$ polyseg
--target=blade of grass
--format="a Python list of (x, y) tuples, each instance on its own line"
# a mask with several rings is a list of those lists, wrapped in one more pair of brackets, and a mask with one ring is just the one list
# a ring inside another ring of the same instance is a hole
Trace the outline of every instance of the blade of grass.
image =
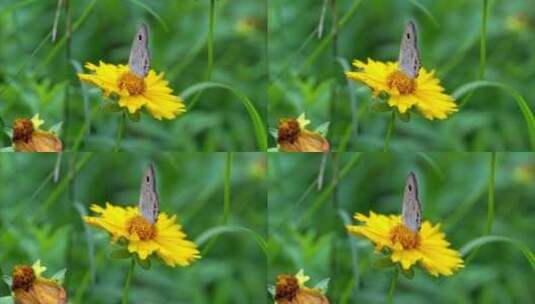
[(0, 296), (7, 296), (11, 294), (11, 291), (9, 287), (3, 279), (4, 277), (4, 275), (0, 266)]
[(255, 240), (258, 245), (265, 255), (268, 256), (267, 244), (263, 237), (251, 229), (239, 226), (227, 225), (222, 225), (220, 226), (213, 227), (205, 231), (199, 236), (196, 238), (195, 242), (198, 246), (202, 246), (206, 242), (213, 238), (223, 234), (232, 233), (243, 233), (251, 235)]
[[(327, 35), (313, 51), (305, 60), (303, 64), (299, 67), (298, 71), (302, 71), (306, 67), (312, 64), (327, 47), (335, 37), (337, 33), (333, 31), (328, 35)], [(344, 16), (340, 20), (338, 24), (338, 29), (342, 29), (349, 21), (357, 11), (358, 8), (362, 2), (362, 0), (355, 0)]]
[(461, 256), (465, 256), (473, 250), (477, 250), (480, 247), (487, 244), (498, 242), (503, 242), (511, 244), (518, 248), (524, 255), (530, 264), (533, 271), (535, 271), (535, 256), (533, 253), (526, 245), (519, 241), (508, 237), (493, 235), (487, 235), (489, 236), (484, 236), (471, 240), (460, 249)]
[(162, 17), (157, 14), (154, 10), (147, 5), (142, 2), (138, 0), (128, 0), (131, 2), (136, 5), (141, 7), (145, 10), (157, 20), (163, 28), (165, 32), (169, 32), (169, 29), (167, 25), (164, 21)]
[(486, 47), (487, 43), (486, 39), (487, 27), (488, 11), (489, 9), (488, 4), (488, 0), (483, 0), (482, 3), (482, 19), (480, 39), (480, 63), (478, 75), (478, 79), (480, 80), (484, 78), (486, 62)]
[[(81, 145), (84, 135), (88, 135), (90, 130), (90, 125), (89, 123), (85, 123), (80, 129), (75, 139), (74, 144), (72, 150), (73, 152), (77, 152), (79, 149)], [(90, 116), (89, 121), (93, 120), (100, 107), (97, 105), (95, 105), (92, 110)]]
[[(213, 69), (213, 60), (214, 62), (213, 55), (214, 51), (213, 42), (215, 22), (215, 0), (210, 0), (209, 26), (208, 36), (207, 43), (207, 67), (205, 75), (205, 81), (211, 80)], [(199, 100), (201, 95), (203, 91), (199, 91), (192, 100), (188, 108), (193, 108)]]
[(421, 157), (431, 168), (439, 178), (443, 181), (445, 180), (445, 174), (438, 164), (431, 156), (424, 152), (419, 152), (417, 155)]
[[(359, 277), (358, 264), (359, 260), (358, 256), (358, 252), (354, 242), (355, 242), (353, 237), (350, 233), (346, 231), (347, 236), (347, 240), (350, 248), (352, 261), (352, 269), (353, 273), (352, 282), (354, 282), (353, 291), (357, 292), (359, 288)], [(343, 209), (338, 209), (338, 213), (344, 224), (344, 227), (352, 224), (350, 215)]]
[(412, 4), (421, 11), (422, 11), (423, 14), (426, 15), (433, 24), (435, 27), (439, 27), (439, 25), (436, 19), (428, 9), (423, 5), (415, 0), (410, 0), (411, 4)]
[(231, 176), (233, 157), (233, 153), (231, 152), (227, 152), (226, 155), (225, 169), (224, 182), (224, 211), (223, 224), (227, 224), (228, 222), (229, 217), (230, 213), (231, 195)]
[[(486, 226), (484, 231), (484, 235), (488, 235), (491, 233), (493, 221), (494, 221), (495, 189), (496, 165), (496, 151), (491, 153), (489, 168), (488, 192), (487, 207), (487, 221)], [(478, 251), (477, 247), (466, 259), (467, 263), (471, 261), (476, 255)]]
[[(486, 81), (474, 81), (461, 86), (457, 89), (455, 91), (452, 95), (454, 99), (457, 99), (471, 91), (481, 88), (488, 87), (492, 87), (501, 89), (510, 95), (516, 102), (522, 113), (528, 128), (530, 147), (531, 145), (531, 150), (535, 151), (535, 119), (533, 114), (528, 104), (524, 98), (512, 88), (509, 86), (498, 82)], [(462, 107), (466, 104), (461, 104), (460, 107)]]
[[(351, 104), (352, 125), (355, 138), (358, 135), (358, 105), (355, 90), (355, 83), (347, 77), (346, 78), (348, 93)], [(345, 58), (341, 57), (337, 57), (337, 62), (341, 65), (343, 73), (350, 71), (351, 67), (349, 63)]]
[[(256, 137), (257, 143), (258, 148), (262, 151), (267, 151), (267, 136), (266, 129), (262, 120), (249, 98), (244, 94), (227, 85), (219, 83), (213, 82), (202, 82), (194, 85), (181, 92), (180, 95), (183, 99), (186, 99), (193, 94), (197, 92), (215, 88), (225, 89), (229, 91), (236, 96), (246, 109), (251, 119), (254, 129)], [(191, 110), (191, 104), (188, 108), (188, 111)]]
[[(32, 222), (40, 215), (45, 214), (48, 209), (58, 201), (61, 194), (67, 190), (69, 183), (70, 179), (72, 178), (72, 174), (68, 174), (60, 181), (44, 202), (31, 216), (30, 222)], [(92, 153), (86, 152), (88, 153), (83, 153), (83, 157), (78, 161), (74, 169), (74, 173), (78, 171), (84, 167), (92, 156)]]
[[(231, 173), (233, 156), (232, 152), (227, 152), (226, 155), (225, 167), (224, 176), (224, 184), (223, 213), (223, 217), (222, 224), (223, 226), (228, 224), (228, 220), (230, 215), (231, 195)], [(203, 250), (201, 255), (206, 255), (210, 251), (214, 245), (218, 237), (213, 237)]]
[(497, 153), (492, 151), (490, 161), (490, 171), (488, 185), (488, 200), (487, 223), (485, 231), (486, 234), (491, 234), (492, 227), (494, 219), (495, 199), (495, 190), (496, 168), (496, 163)]
[(11, 141), (9, 137), (4, 131), (7, 126), (6, 125), (3, 119), (0, 116), (0, 131), (1, 145), (3, 147), (10, 144)]
[[(482, 0), (482, 15), (480, 37), (480, 62), (478, 71), (477, 80), (482, 80), (484, 79), (486, 60), (486, 45), (487, 43), (486, 39), (487, 25), (488, 11), (489, 9), (488, 4), (488, 0)], [(465, 97), (461, 103), (461, 107), (468, 102), (468, 100), (472, 97), (473, 93), (471, 93)]]
[[(304, 214), (297, 222), (297, 227), (301, 226), (303, 223), (308, 221), (323, 205), (331, 196), (336, 187), (336, 183), (330, 183), (329, 186), (325, 188), (311, 205), (304, 213)], [(339, 178), (338, 182), (343, 179), (356, 164), (360, 161), (362, 154), (360, 153), (354, 153), (349, 161), (345, 165), (340, 172)]]
[[(68, 36), (63, 36), (56, 44), (52, 50), (48, 54), (46, 58), (37, 66), (35, 70), (38, 71), (47, 66), (58, 54), (60, 50), (67, 42)], [(80, 16), (72, 26), (71, 34), (75, 32), (82, 24), (89, 15), (95, 6), (98, 0), (92, 0), (84, 9)], [(51, 35), (51, 31), (47, 36), (45, 41), (48, 40)]]
[[(84, 108), (84, 126), (82, 127), (83, 131), (82, 135), (88, 135), (91, 128), (91, 123), (93, 116), (90, 110), (88, 88), (86, 84), (80, 81), (79, 80), (81, 94), (82, 96)], [(83, 73), (82, 65), (76, 60), (71, 60), (70, 62), (72, 66), (74, 71), (76, 74)], [(80, 134), (75, 138), (75, 141), (73, 150), (76, 152), (80, 143), (81, 138), (79, 138)]]

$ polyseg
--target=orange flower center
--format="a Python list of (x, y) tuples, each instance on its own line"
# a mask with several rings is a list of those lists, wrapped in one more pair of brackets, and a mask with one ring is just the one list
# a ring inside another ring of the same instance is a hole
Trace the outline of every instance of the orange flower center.
[(395, 71), (387, 77), (387, 85), (390, 89), (394, 88), (398, 90), (400, 94), (405, 95), (413, 93), (416, 89), (416, 84), (415, 80), (409, 77), (404, 73), (400, 71)]
[(127, 71), (119, 77), (118, 84), (118, 86), (121, 90), (126, 89), (129, 93), (131, 95), (139, 95), (144, 93), (146, 89), (146, 85), (144, 79), (136, 75), (132, 72), (131, 71)]
[(19, 288), (23, 289), (27, 291), (31, 288), (36, 278), (35, 274), (32, 267), (23, 265), (18, 265), (14, 267), (12, 275), (12, 290), (14, 291)]
[(400, 243), (404, 249), (413, 249), (418, 247), (420, 243), (420, 238), (419, 234), (412, 231), (403, 224), (399, 224), (391, 229), (390, 234), (390, 240), (394, 243)]
[(290, 275), (279, 275), (277, 278), (276, 289), (275, 300), (280, 301), (286, 301), (291, 302), (295, 298), (299, 288), (298, 280), (294, 276)]
[(13, 127), (13, 141), (21, 141), (28, 142), (31, 138), (34, 128), (32, 121), (28, 119), (22, 118), (24, 119), (19, 119), (15, 120)]
[(151, 224), (142, 216), (139, 215), (134, 217), (129, 221), (127, 230), (131, 234), (135, 234), (142, 240), (146, 240), (153, 239), (156, 235), (156, 231), (155, 226)]
[(299, 122), (295, 119), (282, 119), (279, 121), (278, 132), (278, 142), (288, 142), (293, 143), (297, 140), (298, 136), (300, 133), (300, 127)]

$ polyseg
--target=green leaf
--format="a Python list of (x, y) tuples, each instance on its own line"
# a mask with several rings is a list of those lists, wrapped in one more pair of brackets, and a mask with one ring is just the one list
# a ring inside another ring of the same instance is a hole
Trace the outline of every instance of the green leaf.
[(2, 279), (11, 289), (12, 284), (12, 280), (11, 276), (5, 275), (4, 276), (3, 274)]
[(102, 110), (109, 112), (120, 112), (124, 109), (123, 108), (119, 106), (117, 102), (103, 102), (103, 103), (101, 106)]
[(266, 241), (256, 232), (248, 228), (238, 226), (224, 225), (220, 225), (222, 226), (217, 226), (209, 229), (203, 232), (194, 242), (200, 246), (206, 242), (210, 239), (217, 236), (221, 234), (232, 233), (245, 233), (249, 234), (254, 237), (255, 240), (259, 246), (266, 255), (267, 256), (268, 254)]
[(128, 244), (128, 240), (124, 237), (120, 237), (117, 242), (116, 244), (121, 247), (126, 247)]
[(3, 296), (5, 297), (0, 297), (0, 304), (13, 304), (14, 302), (12, 297), (10, 296)]
[(278, 129), (276, 128), (270, 127), (269, 130), (268, 129), (270, 135), (276, 140), (278, 139)]
[(318, 126), (315, 130), (315, 131), (320, 133), (323, 137), (325, 137), (327, 136), (330, 124), (330, 122), (328, 121)]
[(403, 267), (399, 266), (401, 267), (399, 267), (403, 276), (410, 280), (412, 280), (414, 276), (415, 272), (414, 272), (413, 268), (409, 268), (408, 270), (403, 269)]
[(63, 284), (67, 270), (66, 268), (63, 269), (57, 272), (53, 275), (51, 279), (54, 280), (60, 284)]
[(7, 146), (9, 147), (4, 147), (0, 148), (0, 152), (14, 152), (14, 148), (11, 146)]
[(322, 294), (326, 294), (330, 280), (330, 278), (326, 278), (316, 284), (313, 288), (319, 290)]
[(274, 298), (276, 294), (276, 287), (273, 285), (268, 285), (267, 290), (270, 295)]
[(398, 111), (398, 115), (401, 121), (405, 122), (409, 122), (411, 117), (410, 113), (411, 112), (407, 111), (404, 113), (399, 113)]
[(165, 31), (165, 32), (169, 32), (169, 29), (167, 25), (164, 21), (162, 17), (159, 15), (152, 9), (147, 5), (141, 1), (137, 0), (129, 0), (133, 3), (143, 8), (144, 9), (158, 21)]
[[(533, 114), (528, 104), (524, 98), (517, 92), (512, 88), (504, 84), (498, 82), (486, 81), (475, 81), (466, 84), (458, 88), (452, 95), (453, 99), (458, 99), (469, 92), (480, 88), (487, 87), (492, 87), (501, 89), (508, 93), (516, 102), (523, 116), (527, 126), (528, 127), (529, 141), (531, 145), (531, 149), (535, 151), (535, 119)], [(458, 106), (463, 107), (464, 103)]]
[(460, 250), (460, 252), (463, 257), (467, 255), (471, 251), (476, 249), (483, 245), (495, 242), (502, 242), (509, 243), (517, 247), (524, 255), (530, 264), (533, 271), (535, 271), (535, 256), (531, 250), (527, 246), (521, 242), (514, 239), (502, 236), (490, 235), (474, 239), (469, 242), (463, 246)]
[(110, 255), (111, 258), (116, 259), (123, 259), (130, 258), (132, 254), (125, 248), (121, 248), (112, 252)]
[(12, 128), (8, 127), (4, 127), (3, 130), (4, 132), (9, 138), (11, 140), (13, 136), (13, 132)]
[(270, 147), (272, 148), (268, 148), (267, 152), (279, 152), (279, 148), (277, 147)]
[[(267, 133), (262, 119), (256, 110), (253, 104), (249, 98), (244, 94), (230, 86), (224, 84), (213, 82), (202, 82), (191, 86), (179, 94), (184, 100), (193, 94), (209, 89), (216, 88), (225, 89), (231, 92), (242, 104), (246, 109), (249, 115), (254, 128), (258, 148), (262, 151), (266, 151), (268, 146), (267, 139)], [(192, 109), (189, 106), (188, 111)]]
[(373, 263), (373, 267), (382, 269), (385, 268), (389, 268), (395, 266), (395, 263), (388, 257), (384, 257), (386, 258), (381, 258), (374, 261)]
[(392, 109), (387, 103), (383, 102), (373, 102), (370, 106), (370, 111), (373, 112), (387, 112), (392, 110)]
[(150, 257), (147, 257), (147, 258), (143, 260), (136, 254), (135, 255), (135, 259), (137, 264), (138, 264), (144, 269), (149, 270), (151, 267), (151, 261)]
[(140, 113), (142, 112), (138, 111), (134, 112), (136, 113), (131, 113), (127, 111), (126, 112), (128, 117), (131, 121), (135, 122), (139, 122), (140, 118)]
[(63, 122), (59, 122), (55, 124), (49, 129), (49, 132), (51, 132), (57, 135), (60, 134), (62, 127)]

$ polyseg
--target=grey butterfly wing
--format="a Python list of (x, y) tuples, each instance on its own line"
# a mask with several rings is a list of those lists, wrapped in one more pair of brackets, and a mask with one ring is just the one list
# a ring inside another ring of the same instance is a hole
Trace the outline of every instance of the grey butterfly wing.
[(409, 21), (406, 25), (401, 41), (399, 57), (398, 61), (400, 69), (408, 76), (413, 79), (418, 77), (419, 71), (421, 64), (420, 57), (420, 53), (418, 47), (418, 37), (416, 25), (413, 21)]
[(402, 216), (403, 224), (407, 227), (414, 232), (419, 231), (421, 226), (421, 213), (422, 215), (421, 205), (418, 196), (418, 185), (416, 175), (411, 171), (407, 178), (404, 191), (402, 212)]
[(139, 203), (139, 208), (143, 217), (152, 224), (153, 224), (157, 221), (159, 213), (159, 197), (157, 192), (156, 183), (155, 170), (153, 165), (151, 164), (146, 171), (144, 175), (142, 180), (141, 187)]
[(133, 40), (130, 52), (129, 61), (128, 63), (131, 70), (133, 72), (140, 77), (145, 77), (148, 73), (150, 69), (150, 57), (148, 40), (149, 40), (148, 28), (146, 24), (142, 24), (138, 30)]

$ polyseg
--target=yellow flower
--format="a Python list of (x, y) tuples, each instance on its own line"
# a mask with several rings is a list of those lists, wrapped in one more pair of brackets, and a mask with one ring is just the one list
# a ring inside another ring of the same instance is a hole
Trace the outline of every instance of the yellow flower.
[(275, 304), (329, 304), (328, 300), (319, 289), (309, 288), (304, 285), (309, 279), (309, 277), (304, 275), (302, 268), (296, 275), (292, 275), (284, 274), (277, 276), (275, 299)]
[(67, 303), (67, 296), (66, 292), (57, 281), (40, 276), (47, 269), (41, 266), (39, 260), (32, 266), (22, 265), (18, 265), (14, 267), (12, 275), (12, 289), (14, 302), (17, 304), (63, 304)]
[(388, 105), (391, 107), (396, 107), (401, 114), (405, 113), (414, 106), (426, 118), (430, 120), (437, 119), (446, 119), (449, 115), (458, 110), (457, 106), (452, 97), (444, 93), (444, 90), (439, 81), (435, 76), (433, 71), (429, 72), (424, 68), (420, 68), (419, 75), (413, 80), (400, 70), (397, 62), (380, 62), (369, 59), (367, 63), (356, 60), (352, 63), (360, 71), (352, 72), (346, 72), (346, 76), (351, 79), (362, 82), (371, 88), (376, 97), (383, 92), (388, 94)]
[(449, 248), (450, 243), (445, 240), (445, 235), (440, 230), (439, 224), (433, 226), (429, 221), (424, 221), (420, 229), (416, 234), (402, 224), (401, 216), (397, 215), (391, 215), (387, 216), (370, 212), (369, 217), (359, 213), (355, 214), (354, 218), (364, 223), (364, 225), (354, 226), (348, 225), (347, 230), (355, 235), (365, 237), (375, 243), (375, 247), (378, 252), (387, 247), (391, 252), (390, 258), (393, 262), (400, 263), (403, 269), (407, 270), (416, 263), (418, 262), (430, 273), (434, 276), (442, 275), (449, 276), (459, 269), (465, 267), (458, 251)]
[(178, 266), (187, 266), (200, 257), (196, 244), (186, 239), (186, 235), (182, 230), (181, 226), (176, 224), (176, 216), (169, 217), (168, 215), (162, 212), (154, 224), (150, 224), (141, 214), (138, 207), (122, 207), (116, 206), (106, 203), (106, 209), (96, 205), (92, 205), (90, 209), (101, 216), (97, 217), (86, 216), (83, 220), (87, 223), (108, 231), (111, 235), (114, 243), (120, 239), (124, 239), (128, 241), (128, 251), (131, 253), (136, 253), (141, 260), (145, 260), (150, 256), (155, 253), (168, 265), (172, 267)]
[(180, 97), (174, 95), (172, 90), (165, 79), (163, 73), (157, 74), (154, 70), (150, 70), (145, 78), (140, 78), (131, 71), (127, 65), (116, 65), (99, 62), (98, 66), (88, 62), (84, 67), (95, 73), (87, 74), (78, 74), (80, 79), (102, 88), (106, 97), (112, 94), (119, 96), (118, 105), (127, 109), (132, 114), (140, 110), (144, 107), (153, 117), (159, 120), (163, 118), (168, 119), (173, 119), (178, 115), (186, 111), (183, 102)]
[(306, 119), (304, 113), (296, 119), (292, 118), (280, 119), (278, 127), (278, 143), (279, 151), (286, 152), (329, 152), (329, 142), (320, 133), (307, 130), (306, 127), (311, 121)]
[(53, 132), (41, 130), (39, 127), (45, 122), (39, 118), (39, 114), (36, 114), (31, 120), (29, 119), (23, 118), (15, 120), (13, 127), (13, 147), (15, 151), (20, 152), (62, 152), (62, 142)]

